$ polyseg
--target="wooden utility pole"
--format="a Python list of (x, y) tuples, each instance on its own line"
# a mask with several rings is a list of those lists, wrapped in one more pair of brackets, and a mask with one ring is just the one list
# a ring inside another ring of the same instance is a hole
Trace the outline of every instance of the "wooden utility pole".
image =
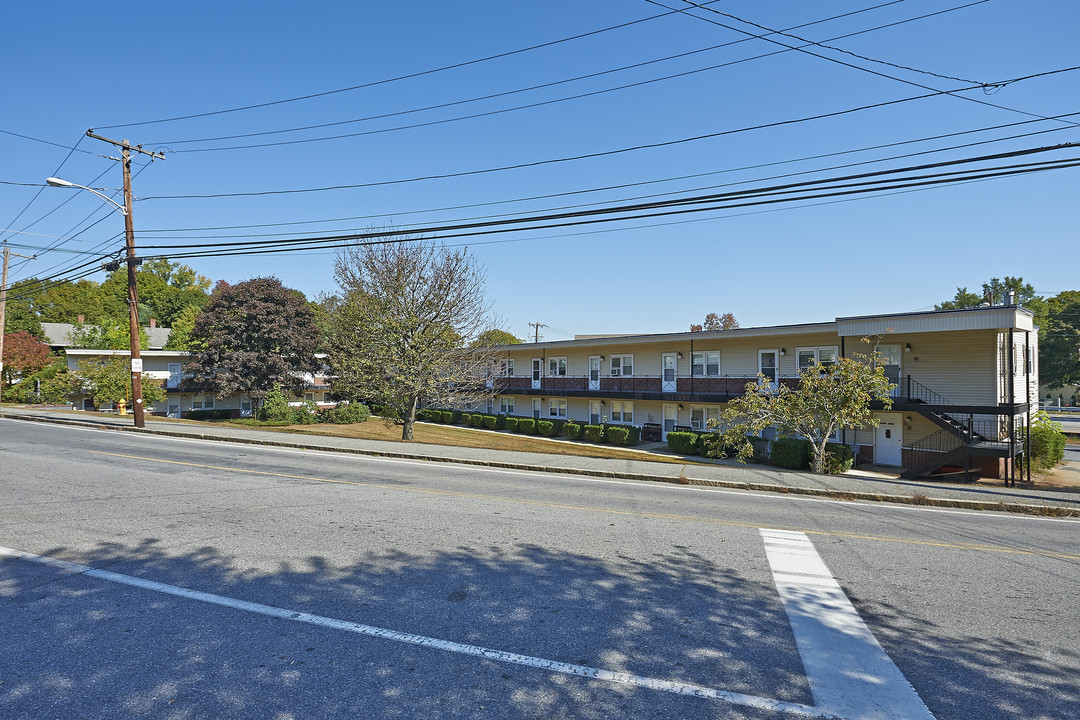
[[(33, 259), (37, 256), (28, 256), (12, 253), (5, 243), (3, 254), (3, 258), (2, 275), (0, 275), (0, 377), (2, 377), (3, 365), (4, 332), (5, 326), (6, 314), (7, 276), (10, 256), (14, 255), (26, 259)], [(2, 389), (2, 382), (0, 382), (0, 389)]]
[(548, 326), (542, 323), (528, 323), (530, 327), (535, 328), (534, 343), (538, 343), (540, 336), (540, 328)]
[(129, 312), (132, 401), (135, 427), (143, 428), (145, 423), (142, 390), (142, 363), (140, 351), (137, 286), (136, 279), (136, 267), (140, 264), (135, 253), (133, 221), (133, 200), (131, 186), (130, 160), (132, 151), (148, 155), (153, 159), (165, 159), (163, 154), (145, 150), (139, 145), (132, 146), (128, 140), (116, 141), (97, 135), (91, 129), (86, 132), (87, 136), (109, 143), (122, 149), (123, 186), (125, 214), (126, 257), (128, 269), (128, 290)]

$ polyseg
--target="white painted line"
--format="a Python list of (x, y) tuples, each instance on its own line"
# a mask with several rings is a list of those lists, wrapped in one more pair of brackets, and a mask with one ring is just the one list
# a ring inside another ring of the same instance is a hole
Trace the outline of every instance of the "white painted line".
[(824, 713), (854, 720), (934, 720), (933, 716), (867, 627), (804, 533), (762, 528), (760, 532), (776, 586), (790, 621), (816, 708)]
[(646, 689), (726, 702), (731, 704), (813, 718), (830, 719), (835, 716), (813, 707), (674, 681), (638, 676), (626, 673), (566, 663), (392, 630), (313, 614), (285, 609), (184, 588), (25, 552), (0, 546), (0, 555), (40, 564), (106, 581), (265, 616), (402, 643), (534, 668), (544, 671), (588, 678)]

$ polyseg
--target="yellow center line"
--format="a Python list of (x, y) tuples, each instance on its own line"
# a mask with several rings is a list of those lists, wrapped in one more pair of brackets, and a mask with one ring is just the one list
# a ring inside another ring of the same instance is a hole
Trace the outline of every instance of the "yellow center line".
[[(413, 488), (367, 482), (340, 480), (311, 476), (212, 465), (98, 451), (88, 451), (93, 454), (198, 468), (324, 483), (369, 487), (428, 495), (477, 499), (556, 509), (599, 513), (622, 516), (676, 520), (721, 526), (759, 529), (760, 524), (725, 521), (697, 516), (652, 512), (626, 511), (600, 507), (580, 506), (456, 491)], [(1028, 555), (1059, 559), (1080, 560), (1080, 555), (1043, 551), (1027, 548), (971, 543), (956, 543), (908, 539), (869, 535), (842, 531), (828, 531), (776, 527), (772, 529), (790, 530), (815, 535), (965, 550)]]

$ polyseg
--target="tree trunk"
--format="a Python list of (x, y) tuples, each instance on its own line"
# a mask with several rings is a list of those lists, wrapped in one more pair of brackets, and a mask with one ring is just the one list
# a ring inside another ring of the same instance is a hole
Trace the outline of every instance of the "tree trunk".
[(814, 474), (826, 474), (824, 469), (826, 454), (826, 446), (828, 442), (828, 437), (821, 441), (820, 445), (816, 442), (812, 442), (813, 450), (813, 456), (811, 460), (811, 469)]
[(417, 398), (413, 397), (408, 400), (403, 417), (402, 441), (414, 441), (414, 425), (416, 417)]

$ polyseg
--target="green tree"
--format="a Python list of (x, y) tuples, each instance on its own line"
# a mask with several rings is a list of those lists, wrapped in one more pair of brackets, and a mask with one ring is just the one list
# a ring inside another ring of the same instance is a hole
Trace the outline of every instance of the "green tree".
[(272, 387), (284, 385), (294, 392), (301, 393), (306, 383), (304, 376), (313, 374), (322, 367), (315, 356), (319, 332), (314, 321), (314, 315), (302, 293), (285, 287), (276, 277), (259, 277), (232, 286), (222, 285), (212, 296), (206, 307), (196, 318), (189, 340), (199, 348), (195, 360), (185, 367), (195, 381), (203, 383), (219, 396), (232, 393), (249, 394), (257, 406)]
[[(72, 283), (60, 283), (47, 287), (35, 300), (35, 309), (40, 322), (68, 323), (77, 324), (79, 316), (83, 316), (85, 323), (96, 324), (110, 320), (110, 315), (106, 313), (100, 286), (95, 282), (83, 279)], [(123, 317), (127, 317), (126, 302)]]
[(498, 329), (492, 329), (480, 333), (474, 341), (469, 345), (472, 347), (483, 347), (487, 348), (501, 346), (521, 344), (522, 340), (508, 332)]
[(1045, 301), (1046, 305), (1045, 319), (1040, 326), (1039, 341), (1039, 382), (1052, 390), (1067, 387), (1080, 387), (1080, 291), (1065, 291)]
[[(82, 361), (77, 369), (69, 374), (71, 392), (89, 395), (96, 405), (116, 404), (121, 398), (130, 403), (132, 397), (130, 360), (125, 354), (107, 358), (90, 358)], [(143, 379), (142, 392), (144, 403), (149, 405), (165, 401), (166, 393), (159, 382)]]
[(7, 333), (13, 333), (21, 331), (27, 332), (36, 338), (43, 340), (45, 336), (35, 306), (36, 301), (43, 291), (41, 282), (34, 278), (12, 284), (7, 291), (4, 327), (0, 331)]
[[(102, 349), (129, 350), (131, 346), (130, 325), (129, 320), (125, 318), (122, 323), (118, 322), (105, 325), (76, 325), (69, 334), (69, 340), (68, 347), (82, 349)], [(146, 349), (149, 344), (149, 337), (144, 328), (139, 328), (140, 348)]]
[(456, 251), (423, 241), (351, 246), (336, 258), (335, 276), (343, 294), (334, 308), (329, 353), (335, 393), (351, 399), (382, 405), (384, 414), (402, 421), (402, 440), (412, 440), (417, 407), (421, 398), (430, 403), (465, 408), (487, 397), (486, 375), (497, 355), (488, 348), (467, 346), (489, 328), (484, 293), (485, 275), (467, 250)]
[(820, 365), (815, 362), (802, 372), (798, 386), (774, 385), (761, 374), (757, 383), (748, 384), (744, 395), (732, 401), (721, 415), (721, 422), (710, 421), (714, 429), (719, 431), (719, 442), (710, 443), (710, 455), (719, 456), (725, 447), (734, 449), (739, 459), (744, 460), (753, 455), (753, 447), (747, 438), (748, 434), (758, 435), (767, 428), (775, 428), (779, 435), (807, 438), (813, 446), (811, 468), (814, 473), (823, 474), (826, 470), (827, 442), (841, 428), (874, 427), (879, 423), (869, 406), (874, 400), (880, 401), (885, 409), (891, 407), (891, 384), (870, 356), (857, 354), (851, 358), (839, 358), (835, 364)]
[(171, 325), (171, 330), (168, 341), (164, 348), (168, 350), (193, 351), (203, 349), (192, 337), (196, 319), (201, 311), (201, 306), (195, 305), (189, 305), (176, 316)]
[[(210, 280), (198, 274), (190, 267), (160, 257), (143, 262), (135, 272), (139, 299), (139, 325), (148, 325), (150, 319), (156, 319), (162, 326), (171, 327), (179, 315), (189, 306), (204, 307), (209, 299)], [(112, 273), (101, 285), (101, 292), (104, 309), (109, 316), (116, 319), (128, 317), (128, 285), (127, 266), (123, 265)]]
[(989, 282), (982, 283), (982, 295), (969, 292), (966, 287), (958, 288), (955, 297), (935, 306), (935, 310), (948, 310), (972, 308), (978, 307), (983, 303), (999, 304), (1003, 302), (1005, 293), (1011, 291), (1016, 293), (1015, 304), (1026, 306), (1037, 297), (1033, 286), (1029, 283), (1025, 283), (1022, 277), (1012, 277), (1006, 276), (1003, 281), (997, 278), (991, 278)]

